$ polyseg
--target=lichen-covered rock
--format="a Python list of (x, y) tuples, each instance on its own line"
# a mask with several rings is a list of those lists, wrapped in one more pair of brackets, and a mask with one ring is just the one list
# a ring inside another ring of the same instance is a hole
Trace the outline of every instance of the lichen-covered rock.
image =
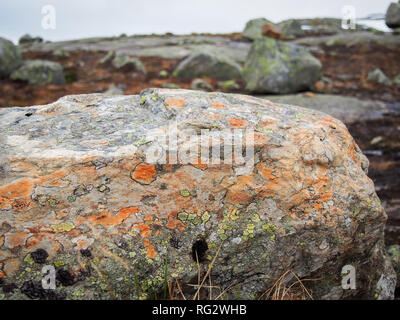
[(389, 86), (390, 85), (392, 84), (391, 80), (385, 75), (383, 71), (379, 69), (376, 69), (368, 73), (367, 78), (368, 81), (373, 82), (380, 84)]
[(209, 77), (218, 80), (228, 80), (241, 78), (241, 74), (242, 70), (239, 64), (225, 56), (211, 52), (199, 52), (191, 55), (182, 61), (175, 69), (173, 75), (178, 78), (185, 79), (189, 79), (205, 77)]
[(0, 38), (0, 77), (5, 77), (9, 76), (11, 72), (18, 68), (22, 63), (22, 59), (18, 50), (16, 46), (10, 41), (4, 38)]
[(264, 37), (263, 36), (263, 29), (264, 25), (268, 24), (273, 26), (272, 22), (264, 18), (256, 18), (258, 19), (253, 19), (247, 22), (245, 28), (242, 33), (243, 37), (248, 39), (253, 40)]
[(258, 93), (292, 93), (309, 89), (320, 79), (322, 66), (318, 59), (312, 56), (305, 48), (269, 38), (255, 40), (250, 50), (246, 60), (243, 73), (243, 77), (246, 82), (246, 89), (251, 92)]
[(400, 26), (400, 2), (396, 3), (391, 3), (387, 10), (385, 18), (386, 25), (389, 27), (393, 29), (399, 28)]
[[(0, 231), (0, 275), (4, 283), (15, 285), (19, 289), (5, 294), (5, 299), (29, 298), (36, 299), (139, 299), (156, 292), (161, 298), (166, 279), (171, 283), (177, 280), (188, 297), (192, 296), (198, 273), (198, 259), (202, 278), (213, 259), (212, 284), (226, 291), (226, 298), (257, 298), (287, 270), (292, 270), (300, 277), (316, 279), (305, 284), (314, 298), (380, 298), (389, 291), (393, 272), (387, 264), (383, 248), (383, 229), (387, 217), (367, 174), (368, 161), (341, 122), (323, 113), (298, 107), (281, 105), (248, 96), (183, 90), (149, 89), (136, 96), (81, 95), (65, 97), (50, 105), (0, 110)], [(186, 154), (190, 147), (203, 146), (207, 156), (211, 150), (202, 143), (210, 139), (214, 141), (214, 150), (226, 149), (215, 157), (222, 163), (208, 162), (195, 153)], [(44, 290), (40, 285), (42, 268), (47, 265), (54, 266), (58, 287), (54, 290)], [(237, 129), (244, 136), (246, 155), (226, 152), (233, 144), (225, 134)], [(353, 265), (356, 271), (356, 289), (343, 290), (341, 270), (344, 265)]]
[(133, 58), (127, 55), (119, 54), (114, 57), (111, 63), (114, 68), (124, 70), (130, 71), (130, 70), (138, 72), (146, 75), (148, 73), (147, 72), (143, 64), (139, 59), (135, 58)]
[(27, 81), (31, 84), (54, 84), (61, 85), (66, 83), (65, 77), (63, 71), (63, 67), (59, 63), (43, 60), (26, 60), (21, 67), (14, 71), (9, 77), (13, 80), (20, 80)]

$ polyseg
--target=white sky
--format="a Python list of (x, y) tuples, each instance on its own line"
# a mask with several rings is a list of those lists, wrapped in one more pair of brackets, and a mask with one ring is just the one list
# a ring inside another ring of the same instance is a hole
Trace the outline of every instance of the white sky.
[[(24, 34), (39, 35), (48, 40), (62, 40), (96, 36), (110, 36), (125, 33), (129, 35), (172, 32), (176, 34), (185, 34), (193, 32), (227, 33), (241, 31), (247, 21), (253, 18), (264, 17), (275, 22), (290, 18), (335, 17), (341, 17), (342, 7), (346, 5), (354, 5), (357, 17), (363, 17), (372, 13), (385, 13), (392, 0), (220, 0), (71, 0), (0, 0), (0, 36), (16, 41)], [(42, 16), (41, 11), (42, 5), (52, 4), (56, 10), (56, 30), (44, 30), (41, 26)]]

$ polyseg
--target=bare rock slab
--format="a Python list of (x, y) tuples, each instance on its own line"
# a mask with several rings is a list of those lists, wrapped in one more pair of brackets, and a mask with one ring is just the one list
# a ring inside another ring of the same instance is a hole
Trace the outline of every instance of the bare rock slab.
[[(341, 121), (317, 111), (290, 106), (281, 106), (268, 101), (247, 96), (182, 90), (149, 89), (136, 96), (109, 96), (99, 94), (68, 96), (46, 106), (2, 109), (0, 115), (0, 273), (2, 283), (13, 284), (19, 289), (4, 294), (4, 299), (143, 299), (154, 293), (162, 297), (166, 274), (169, 283), (179, 282), (188, 298), (193, 296), (198, 273), (197, 258), (202, 278), (213, 260), (212, 284), (226, 291), (224, 297), (236, 299), (239, 287), (241, 298), (259, 298), (286, 270), (292, 270), (298, 277), (317, 279), (305, 283), (313, 298), (391, 298), (394, 290), (393, 279), (394, 271), (387, 263), (383, 248), (383, 230), (387, 217), (367, 174), (368, 162)], [(218, 148), (236, 144), (222, 139), (220, 133), (240, 130), (245, 138), (246, 161), (240, 162), (221, 151), (218, 165), (182, 151), (198, 146), (204, 139), (213, 140)], [(41, 285), (43, 266), (54, 266), (57, 288), (44, 292)], [(347, 290), (342, 289), (342, 267), (352, 265), (356, 272), (356, 288)], [(162, 132), (173, 132), (176, 138), (163, 139)]]

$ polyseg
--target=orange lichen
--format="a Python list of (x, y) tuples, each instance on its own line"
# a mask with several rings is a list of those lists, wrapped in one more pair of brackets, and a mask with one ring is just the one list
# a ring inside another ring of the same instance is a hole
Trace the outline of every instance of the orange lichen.
[(154, 165), (147, 164), (143, 164), (143, 163), (136, 166), (131, 175), (132, 179), (142, 184), (146, 184), (147, 185), (153, 182), (157, 173), (156, 169)]
[(153, 259), (157, 256), (157, 253), (154, 247), (155, 246), (149, 245), (147, 248), (147, 254), (148, 258)]
[(265, 164), (266, 163), (260, 162), (257, 166), (258, 173), (260, 174), (262, 178), (271, 180), (275, 180), (277, 178), (273, 175), (272, 174), (272, 169), (268, 168)]
[(142, 238), (148, 238), (150, 236), (151, 232), (151, 230), (150, 226), (144, 223), (140, 223), (140, 224), (134, 226), (135, 229), (139, 229), (139, 232)]
[(207, 169), (208, 165), (207, 167), (207, 164), (202, 163), (200, 158), (196, 160), (198, 161), (194, 163), (192, 163), (192, 167), (193, 166), (198, 169), (203, 170), (203, 171)]
[(88, 217), (92, 221), (97, 224), (100, 224), (107, 227), (119, 225), (120, 224), (126, 219), (133, 214), (135, 214), (140, 211), (138, 207), (128, 207), (120, 210), (118, 214), (114, 215), (107, 210), (104, 210), (101, 214), (97, 215), (93, 215)]
[(10, 234), (6, 234), (6, 238), (5, 241), (7, 245), (7, 247), (11, 249), (24, 245), (26, 241), (29, 236), (29, 233), (22, 231), (17, 231), (15, 232)]
[(249, 192), (249, 186), (250, 188), (253, 184), (253, 178), (252, 174), (247, 176), (239, 176), (237, 179), (235, 184), (228, 189), (228, 192), (226, 197), (227, 201), (228, 201), (233, 204), (246, 204), (250, 203), (253, 199), (253, 195)]
[(172, 109), (181, 108), (183, 107), (185, 103), (185, 99), (181, 98), (169, 98), (165, 100), (165, 105), (167, 109)]
[(248, 122), (245, 120), (237, 118), (228, 118), (227, 121), (232, 126), (230, 127), (237, 128), (245, 128), (247, 126)]
[(21, 198), (29, 198), (32, 192), (34, 186), (34, 182), (32, 180), (28, 179), (22, 179), (0, 187), (0, 198), (12, 199)]
[(218, 102), (213, 102), (212, 105), (213, 107), (221, 109), (225, 109), (224, 105), (222, 103)]

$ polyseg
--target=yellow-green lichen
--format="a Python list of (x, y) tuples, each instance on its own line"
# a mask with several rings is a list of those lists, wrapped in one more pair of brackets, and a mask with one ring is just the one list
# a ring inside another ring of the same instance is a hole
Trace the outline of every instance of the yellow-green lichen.
[(184, 212), (179, 212), (178, 215), (178, 219), (182, 221), (183, 222), (187, 221), (188, 217), (188, 213)]
[(29, 263), (27, 264), (33, 265), (34, 263), (34, 262), (33, 258), (32, 258), (30, 253), (26, 255), (24, 259), (24, 262)]
[(75, 225), (71, 222), (65, 222), (60, 224), (51, 226), (52, 229), (56, 232), (68, 232), (75, 228)]
[(60, 267), (65, 265), (65, 262), (62, 260), (55, 260), (57, 261), (53, 261), (55, 262), (53, 263), (56, 268)]
[(180, 192), (181, 196), (185, 197), (189, 197), (191, 195), (189, 190), (184, 189), (186, 190), (181, 190)]
[(201, 218), (203, 223), (206, 223), (208, 220), (209, 222), (209, 220), (211, 216), (208, 212), (209, 211), (205, 211), (202, 216)]
[(275, 233), (277, 231), (277, 227), (274, 224), (270, 223), (265, 223), (267, 224), (263, 224), (262, 227), (265, 231), (272, 233)]

